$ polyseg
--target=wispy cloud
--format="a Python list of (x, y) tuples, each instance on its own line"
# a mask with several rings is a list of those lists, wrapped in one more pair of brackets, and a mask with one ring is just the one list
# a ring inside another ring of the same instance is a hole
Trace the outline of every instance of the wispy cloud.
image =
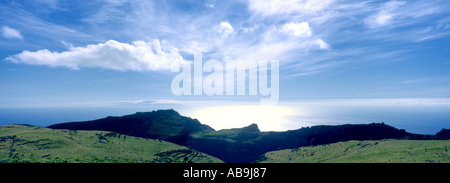
[[(396, 30), (389, 33), (389, 34), (375, 36), (373, 37), (381, 39), (414, 42), (418, 42), (435, 39), (449, 34), (449, 32), (442, 29), (445, 24), (439, 23), (435, 20), (433, 15), (437, 15), (449, 12), (445, 11), (450, 7), (445, 1), (401, 1), (391, 0), (379, 6), (370, 5), (376, 10), (373, 12), (369, 12), (369, 16), (364, 19), (366, 27), (375, 31), (369, 33), (378, 33), (378, 31), (382, 31), (387, 29)], [(417, 26), (421, 24), (425, 26)], [(409, 27), (409, 30), (404, 28)]]
[(1, 28), (1, 32), (3, 36), (4, 37), (10, 39), (23, 39), (23, 37), (21, 33), (17, 30), (9, 27), (7, 26), (2, 26)]
[(261, 1), (257, 0), (250, 0), (249, 4), (249, 8), (259, 14), (267, 16), (285, 14), (299, 13), (306, 14), (313, 14), (328, 7), (329, 5), (333, 3), (333, 0), (288, 0), (284, 1), (270, 0)]
[(443, 82), (450, 81), (450, 76), (445, 76), (441, 77), (427, 77), (415, 79), (407, 80), (400, 82), (403, 84), (417, 84), (422, 83), (439, 82)]
[[(54, 11), (67, 11), (60, 7), (58, 7), (59, 1), (47, 0), (49, 1), (40, 1), (33, 3), (29, 3), (26, 5), (33, 6), (29, 9), (28, 9), (16, 2), (8, 4), (6, 3), (0, 3), (0, 22), (1, 22), (11, 27), (21, 30), (21, 33), (26, 33), (33, 37), (34, 39), (39, 38), (45, 38), (48, 40), (55, 40), (62, 41), (60, 40), (73, 41), (84, 41), (88, 40), (95, 41), (95, 37), (90, 35), (84, 31), (80, 31), (66, 25), (55, 23), (39, 16), (41, 14), (45, 15)], [(31, 10), (37, 11), (41, 13), (30, 12)], [(43, 45), (43, 43), (38, 43), (38, 45)]]
[[(53, 39), (80, 46), (79, 48), (87, 48), (89, 44), (104, 48), (103, 44), (109, 39), (119, 40), (123, 45), (127, 44), (136, 47), (133, 42), (137, 40), (164, 40), (183, 57), (174, 57), (178, 60), (191, 57), (194, 52), (203, 52), (205, 59), (215, 59), (223, 61), (227, 59), (240, 60), (277, 59), (281, 64), (296, 68), (290, 72), (281, 74), (302, 76), (306, 73), (313, 74), (341, 65), (350, 66), (369, 63), (378, 60), (399, 60), (398, 54), (414, 51), (402, 47), (393, 48), (397, 45), (434, 40), (450, 34), (450, 19), (433, 20), (433, 15), (445, 13), (445, 9), (450, 5), (444, 1), (390, 1), (382, 3), (370, 0), (365, 1), (299, 0), (277, 1), (273, 0), (261, 1), (252, 0), (246, 1), (219, 1), (185, 2), (183, 6), (170, 2), (138, 1), (119, 1), (94, 2), (95, 11), (88, 8), (77, 20), (82, 25), (75, 28), (47, 21), (19, 8), (2, 7), (4, 18), (17, 12), (10, 20), (2, 19), (2, 21), (14, 23), (25, 30)], [(8, 59), (20, 63), (59, 66), (74, 68), (79, 66), (108, 68), (118, 70), (157, 70), (168, 67), (155, 64), (146, 65), (141, 69), (126, 65), (125, 63), (143, 64), (143, 62), (118, 62), (110, 57), (102, 62), (112, 65), (91, 64), (72, 61), (65, 63), (58, 61), (45, 61), (29, 56), (38, 54), (70, 60), (66, 55), (72, 54), (77, 57), (76, 51), (51, 52), (42, 49), (38, 51), (24, 51)], [(129, 53), (112, 49), (114, 53)], [(381, 45), (392, 45), (389, 49)], [(102, 51), (90, 53), (99, 55)], [(386, 29), (390, 29), (389, 34), (385, 34)], [(131, 60), (138, 60), (134, 56)]]
[(450, 98), (382, 98), (380, 99), (335, 99), (317, 100), (290, 102), (284, 103), (286, 104), (304, 106), (400, 106), (433, 105), (441, 105), (450, 106)]
[(321, 39), (317, 39), (312, 42), (317, 45), (318, 45), (320, 49), (325, 50), (329, 50), (331, 48), (329, 44), (328, 44), (324, 41)]
[(406, 4), (406, 2), (404, 1), (389, 1), (379, 8), (380, 9), (376, 14), (372, 15), (365, 19), (367, 25), (371, 28), (376, 28), (386, 26), (393, 24), (395, 20), (403, 18), (401, 16), (396, 10), (400, 7)]

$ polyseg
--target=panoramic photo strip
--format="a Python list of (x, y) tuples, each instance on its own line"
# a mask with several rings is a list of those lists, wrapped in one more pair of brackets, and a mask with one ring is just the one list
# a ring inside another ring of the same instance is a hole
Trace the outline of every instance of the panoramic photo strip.
[(450, 1), (446, 0), (280, 0), (76, 0), (1, 0), (0, 5), (0, 165), (5, 168), (14, 167), (86, 164), (105, 166), (135, 165), (162, 171), (186, 181), (209, 180), (259, 180), (283, 173), (283, 164), (292, 169), (319, 163), (347, 166), (358, 164), (450, 163), (450, 18)]

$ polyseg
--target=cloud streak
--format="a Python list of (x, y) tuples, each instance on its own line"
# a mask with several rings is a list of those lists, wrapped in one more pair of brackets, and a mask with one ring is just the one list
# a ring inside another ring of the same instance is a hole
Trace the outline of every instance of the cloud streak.
[(249, 8), (259, 14), (267, 16), (277, 15), (284, 14), (291, 14), (300, 12), (303, 14), (313, 14), (328, 7), (329, 5), (333, 3), (333, 0), (288, 0), (284, 1), (272, 0), (258, 1), (260, 0), (249, 0), (250, 6)]

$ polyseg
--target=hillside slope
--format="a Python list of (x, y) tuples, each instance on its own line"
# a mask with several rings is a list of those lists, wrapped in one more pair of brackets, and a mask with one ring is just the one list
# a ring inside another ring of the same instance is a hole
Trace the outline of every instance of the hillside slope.
[(85, 131), (63, 130), (57, 130), (41, 127), (25, 125), (2, 125), (0, 128), (0, 162), (18, 162), (49, 163), (53, 162), (60, 163), (64, 162), (71, 163), (100, 163), (165, 163), (169, 162), (182, 163), (194, 162), (197, 163), (205, 163), (222, 162), (221, 160), (198, 151), (182, 146), (168, 142), (158, 140), (134, 137), (114, 132), (102, 131)]
[(352, 141), (340, 142), (324, 145), (302, 147), (268, 152), (263, 155), (255, 162), (266, 163), (438, 163), (450, 163), (450, 154), (449, 150), (450, 146), (450, 140), (391, 140), (363, 141)]

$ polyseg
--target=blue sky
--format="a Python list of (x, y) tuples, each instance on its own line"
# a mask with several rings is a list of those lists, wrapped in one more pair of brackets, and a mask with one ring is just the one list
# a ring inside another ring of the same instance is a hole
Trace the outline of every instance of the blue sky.
[(409, 103), (413, 102), (431, 105), (438, 103), (431, 99), (441, 99), (447, 108), (450, 90), (450, 4), (447, 0), (381, 1), (290, 0), (281, 2), (273, 0), (259, 1), (250, 0), (224, 1), (156, 1), (122, 0), (73, 1), (59, 0), (26, 1), (0, 1), (0, 108), (51, 108), (70, 107), (101, 108), (127, 105), (153, 105), (148, 108), (174, 107), (180, 104), (191, 105), (195, 102), (216, 102), (259, 101), (259, 96), (174, 96), (169, 85), (177, 73), (170, 72), (172, 68), (191, 63), (195, 52), (202, 52), (204, 59), (227, 60), (254, 60), (263, 59), (280, 61), (280, 104), (307, 100), (331, 100), (342, 99), (378, 102), (387, 99)]

